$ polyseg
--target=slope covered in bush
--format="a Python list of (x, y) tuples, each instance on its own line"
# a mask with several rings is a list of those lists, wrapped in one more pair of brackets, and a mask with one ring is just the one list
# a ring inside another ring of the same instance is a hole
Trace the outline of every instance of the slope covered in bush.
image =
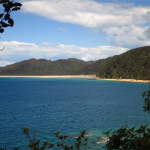
[(133, 79), (137, 79), (146, 80), (150, 79), (150, 46), (146, 46), (144, 47), (136, 48), (126, 52), (113, 58), (110, 62), (97, 73), (97, 76), (101, 78), (116, 78)]

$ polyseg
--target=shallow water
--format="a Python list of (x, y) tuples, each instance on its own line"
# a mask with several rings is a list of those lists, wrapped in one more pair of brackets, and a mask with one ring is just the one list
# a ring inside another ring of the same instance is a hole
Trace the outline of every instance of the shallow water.
[(143, 107), (143, 99), (141, 95), (141, 92), (148, 90), (148, 83), (129, 83), (125, 82), (103, 81), (92, 80), (76, 78), (23, 78), (4, 78), (6, 77), (0, 79), (0, 147), (7, 147), (8, 149), (13, 148), (18, 146), (24, 149), (27, 149), (27, 139), (23, 134), (20, 126), (13, 116), (15, 116), (22, 125), (37, 133), (39, 139), (55, 142), (56, 140), (53, 135), (54, 132), (61, 132), (59, 133), (74, 136), (76, 136), (80, 130), (88, 130), (89, 141), (91, 149), (100, 149), (100, 145), (92, 144), (97, 141), (97, 137), (101, 138), (105, 135), (101, 134), (110, 129), (117, 129), (122, 126), (128, 124), (129, 127), (136, 126), (138, 127), (142, 124), (150, 123), (149, 114), (143, 112), (142, 105)]

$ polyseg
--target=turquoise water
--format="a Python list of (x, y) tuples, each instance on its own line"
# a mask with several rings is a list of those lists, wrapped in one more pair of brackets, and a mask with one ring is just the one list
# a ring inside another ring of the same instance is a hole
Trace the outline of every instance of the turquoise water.
[(24, 135), (19, 124), (13, 117), (14, 115), (23, 126), (29, 128), (32, 132), (36, 131), (38, 138), (43, 141), (47, 140), (50, 142), (55, 142), (56, 140), (52, 133), (56, 132), (60, 132), (60, 134), (68, 134), (73, 137), (77, 135), (80, 130), (88, 130), (89, 141), (91, 149), (101, 149), (101, 145), (94, 144), (98, 137), (104, 137), (102, 133), (111, 129), (117, 129), (122, 126), (128, 124), (129, 127), (137, 126), (138, 127), (142, 124), (150, 123), (150, 115), (143, 112), (142, 105), (143, 107), (143, 97), (141, 96), (141, 92), (148, 90), (148, 83), (129, 83), (125, 82), (103, 81), (92, 80), (76, 78), (69, 78), (65, 79), (61, 78), (21, 78), (1, 77), (0, 82), (0, 147), (10, 149), (18, 146), (26, 150), (27, 149), (27, 139)]

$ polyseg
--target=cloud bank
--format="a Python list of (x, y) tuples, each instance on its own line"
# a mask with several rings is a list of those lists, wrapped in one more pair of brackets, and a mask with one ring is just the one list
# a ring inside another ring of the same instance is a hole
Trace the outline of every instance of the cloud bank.
[(122, 53), (128, 50), (128, 48), (119, 47), (109, 46), (103, 46), (87, 48), (83, 47), (78, 47), (74, 45), (65, 45), (57, 43), (45, 43), (47, 42), (35, 44), (36, 43), (25, 43), (14, 41), (8, 42), (4, 42), (0, 41), (0, 47), (6, 46), (5, 47), (5, 49), (1, 52), (0, 53), (0, 67), (5, 66), (9, 64), (11, 64), (15, 62), (19, 62), (24, 60), (28, 60), (29, 59), (34, 58), (38, 59), (43, 58), (50, 60), (56, 60), (61, 59), (74, 58), (81, 59), (85, 61), (96, 60), (106, 58), (110, 56), (117, 55)]
[(140, 46), (149, 45), (149, 35), (146, 33), (149, 32), (148, 27), (144, 27), (145, 23), (150, 23), (150, 6), (136, 6), (132, 3), (128, 3), (118, 2), (107, 3), (97, 2), (93, 0), (52, 0), (48, 0), (26, 1), (24, 0), (23, 3), (22, 12), (26, 13), (30, 13), (42, 16), (48, 19), (72, 24), (76, 24), (88, 28), (94, 32), (96, 32), (101, 35), (102, 32), (104, 36), (114, 38), (108, 43), (114, 46), (131, 47), (129, 48)]
[(31, 13), (39, 15), (47, 18), (48, 19), (57, 20), (55, 21), (70, 23), (92, 28), (109, 27), (120, 27), (128, 25), (140, 24), (142, 25), (150, 21), (150, 6), (134, 6), (133, 3), (108, 3), (96, 2), (92, 0), (69, 0), (71, 1), (65, 0), (39, 0), (37, 1), (24, 1), (23, 4), (23, 10), (21, 10), (25, 13)]

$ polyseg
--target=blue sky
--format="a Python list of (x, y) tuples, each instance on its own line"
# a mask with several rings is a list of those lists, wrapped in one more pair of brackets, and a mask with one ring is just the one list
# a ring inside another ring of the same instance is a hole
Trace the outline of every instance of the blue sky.
[[(11, 16), (14, 20), (14, 27), (8, 27), (0, 36), (0, 48), (5, 47), (4, 51), (0, 51), (0, 67), (5, 66), (17, 62), (34, 58), (38, 59), (43, 58), (50, 60), (73, 58), (81, 59), (85, 61), (103, 59), (114, 55), (118, 55), (127, 51), (133, 48), (150, 45), (150, 2), (147, 0), (35, 0), (37, 1), (29, 0), (19, 0), (23, 5), (20, 11), (12, 12)], [(0, 6), (0, 11), (3, 12), (3, 8)]]

